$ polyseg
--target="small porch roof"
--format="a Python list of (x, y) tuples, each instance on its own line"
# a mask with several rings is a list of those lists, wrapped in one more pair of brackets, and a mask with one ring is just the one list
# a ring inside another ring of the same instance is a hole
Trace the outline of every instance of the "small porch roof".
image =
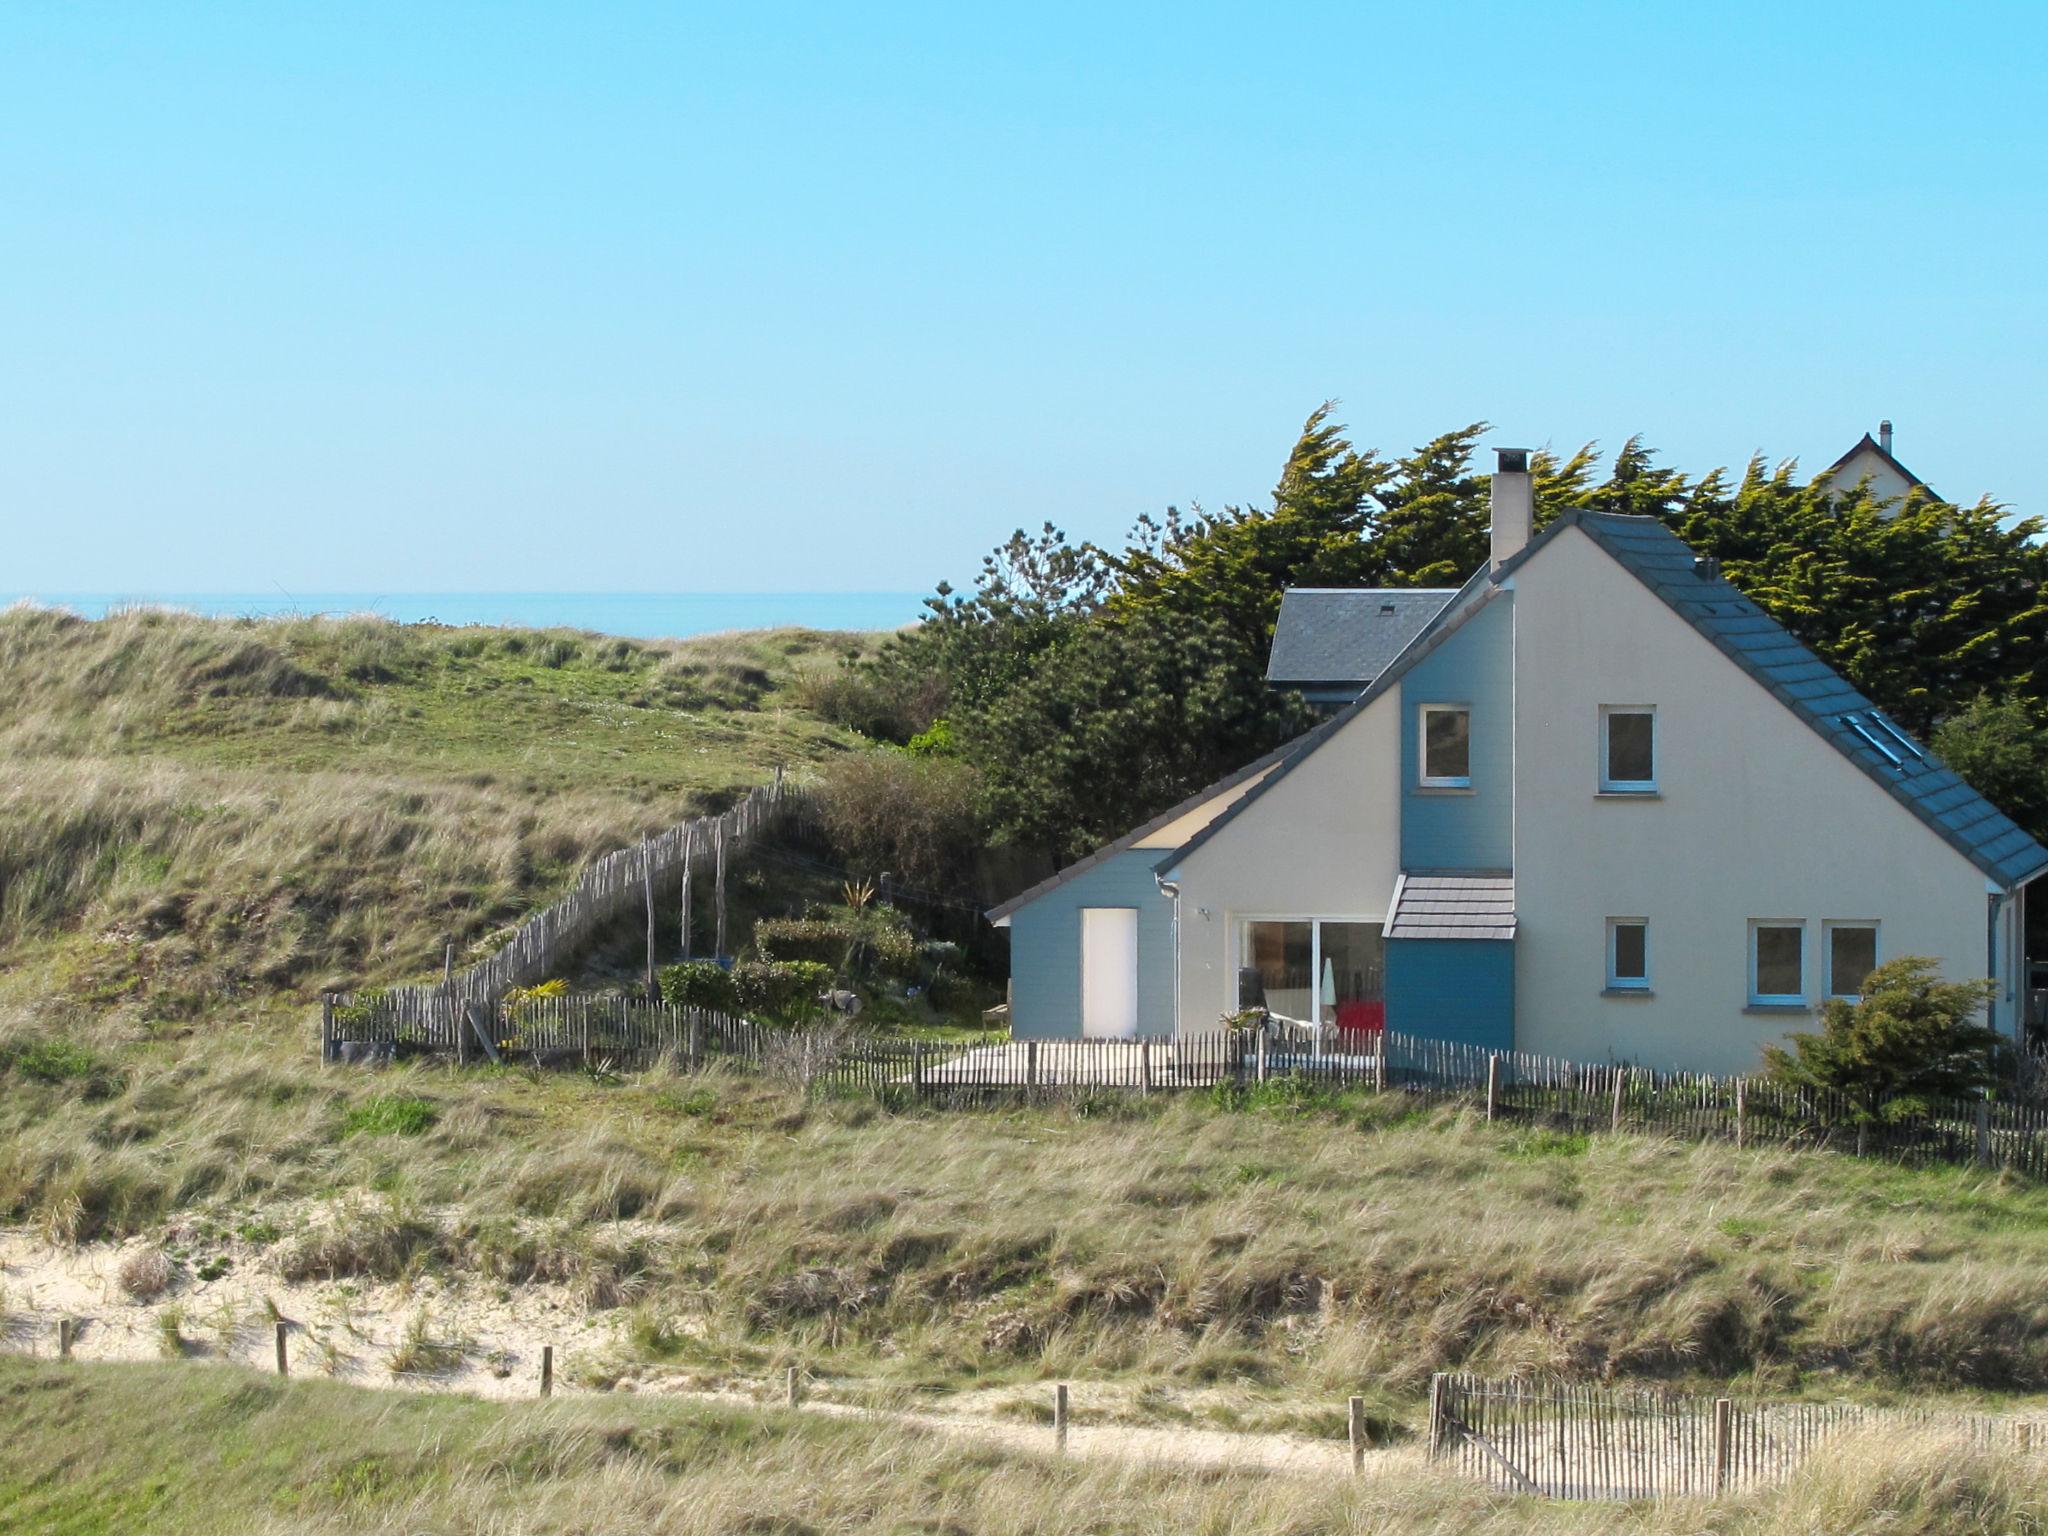
[(1386, 940), (1512, 940), (1516, 932), (1514, 881), (1512, 871), (1404, 872), (1398, 881), (1382, 937)]

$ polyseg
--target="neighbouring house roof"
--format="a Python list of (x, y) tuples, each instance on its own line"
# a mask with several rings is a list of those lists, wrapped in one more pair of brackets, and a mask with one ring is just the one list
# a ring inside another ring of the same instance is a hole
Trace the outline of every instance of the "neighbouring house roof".
[(1454, 940), (1462, 939), (1507, 940), (1515, 937), (1516, 926), (1514, 877), (1511, 872), (1404, 872), (1399, 881), (1383, 932), (1383, 939)]
[(1437, 588), (1294, 588), (1284, 592), (1269, 656), (1267, 682), (1277, 685), (1349, 685), (1361, 689), (1382, 674), (1449, 601), (1457, 589)]
[(1881, 712), (1871, 701), (1726, 580), (1711, 563), (1698, 561), (1689, 546), (1654, 518), (1574, 511), (1562, 518), (1503, 570), (1510, 572), (1565, 526), (1576, 526), (1764, 688), (2003, 889), (2009, 889), (2048, 869), (2048, 851)]
[(1856, 444), (1839, 458), (1824, 472), (1822, 478), (1834, 479), (1850, 461), (1867, 451), (1900, 476), (1910, 488), (1923, 488), (1937, 501), (1943, 500), (1933, 489), (1906, 467), (1878, 441), (1866, 432)]

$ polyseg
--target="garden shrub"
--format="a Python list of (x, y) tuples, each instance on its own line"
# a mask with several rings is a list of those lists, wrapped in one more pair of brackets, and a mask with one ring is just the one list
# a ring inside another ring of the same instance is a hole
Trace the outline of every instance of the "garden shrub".
[(815, 962), (801, 961), (782, 962), (755, 960), (736, 964), (731, 977), (741, 1011), (751, 1017), (756, 1016), (780, 1023), (797, 1023), (814, 1017), (819, 1010), (818, 994), (829, 986), (833, 977), (830, 968)]
[(665, 967), (657, 974), (663, 1000), (673, 1006), (732, 1013), (739, 1011), (739, 1001), (732, 975), (724, 968), (711, 961), (689, 961)]

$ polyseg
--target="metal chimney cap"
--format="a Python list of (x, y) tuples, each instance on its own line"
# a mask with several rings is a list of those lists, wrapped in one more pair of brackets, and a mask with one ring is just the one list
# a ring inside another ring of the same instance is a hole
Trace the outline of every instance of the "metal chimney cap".
[(1497, 472), (1505, 474), (1525, 474), (1529, 472), (1529, 450), (1517, 448), (1500, 448), (1496, 450), (1497, 460)]

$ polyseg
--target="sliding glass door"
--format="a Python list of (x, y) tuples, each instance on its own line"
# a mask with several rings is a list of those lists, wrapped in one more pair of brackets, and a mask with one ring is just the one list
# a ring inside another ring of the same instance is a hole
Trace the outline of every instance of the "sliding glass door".
[(1261, 1000), (1248, 994), (1254, 973), (1267, 1010), (1278, 1019), (1292, 1023), (1312, 1035), (1319, 1052), (1329, 1036), (1376, 1034), (1384, 1022), (1382, 923), (1310, 918), (1255, 918), (1243, 920), (1239, 1008), (1252, 1006)]

